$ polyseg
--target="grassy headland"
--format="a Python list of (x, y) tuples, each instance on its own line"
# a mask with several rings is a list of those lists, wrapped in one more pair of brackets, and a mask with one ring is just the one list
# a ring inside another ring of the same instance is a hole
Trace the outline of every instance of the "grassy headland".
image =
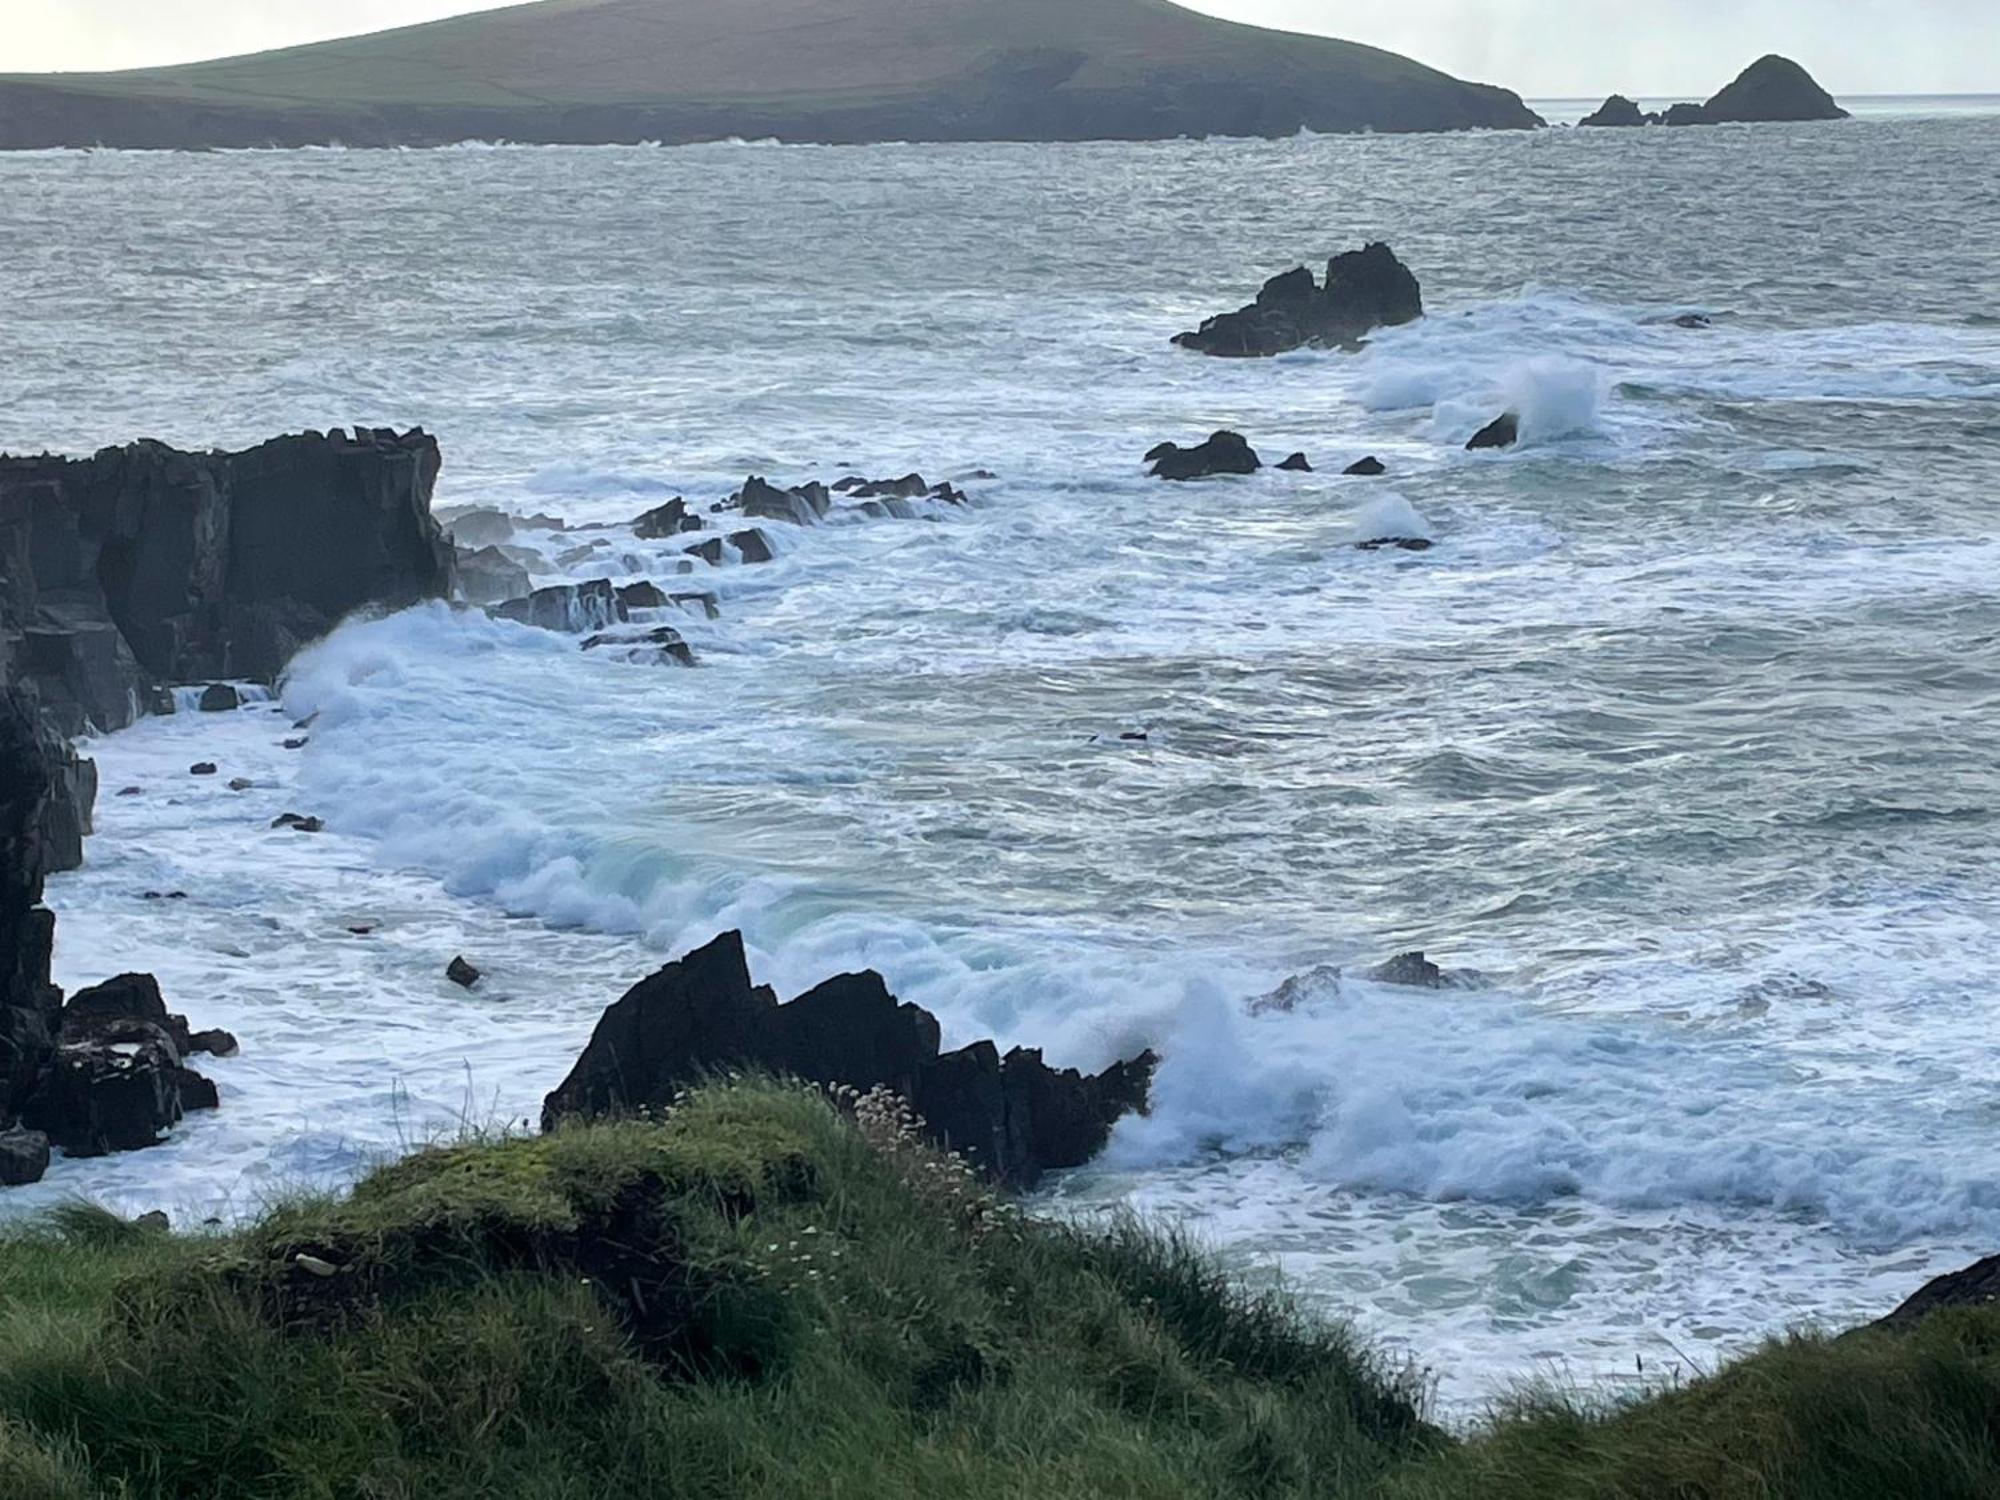
[(1025, 1216), (916, 1141), (881, 1100), (848, 1117), (805, 1092), (743, 1083), (696, 1091), (667, 1117), (431, 1151), (377, 1173), (348, 1198), (296, 1202), (230, 1234), (174, 1236), (79, 1206), (0, 1241), (0, 1494), (11, 1500), (564, 1500), (988, 1497), (1675, 1497), (1690, 1499), (2000, 1495), (2000, 1313), (1934, 1317), (1913, 1334), (1788, 1341), (1688, 1388), (1610, 1413), (1528, 1406), (1459, 1441), (1424, 1421), (1419, 1393), (1342, 1330), (1274, 1295), (1246, 1292), (1185, 1244), (1128, 1225), (1086, 1231)]
[(100, 145), (180, 148), (320, 144), (425, 144), (466, 139), (591, 143), (775, 137), (792, 141), (1150, 139), (1188, 135), (1530, 127), (1541, 123), (1513, 93), (1455, 78), (1377, 48), (1214, 20), (1161, 0), (542, 0), (413, 27), (212, 62), (108, 74), (0, 75), (0, 149)]

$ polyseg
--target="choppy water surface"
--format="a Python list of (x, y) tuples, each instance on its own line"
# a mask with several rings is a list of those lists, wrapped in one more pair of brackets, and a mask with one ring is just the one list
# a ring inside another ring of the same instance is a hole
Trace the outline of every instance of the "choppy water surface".
[[(1157, 1110), (1061, 1195), (1181, 1216), (1433, 1366), (1459, 1408), (1535, 1371), (1592, 1381), (1713, 1359), (1791, 1321), (1852, 1322), (1999, 1241), (1992, 854), (1999, 787), (2000, 119), (1964, 117), (1793, 129), (1058, 147), (715, 148), (0, 157), (0, 446), (81, 450), (138, 435), (230, 446), (303, 425), (426, 423), (448, 449), (441, 501), (619, 522), (673, 494), (719, 499), (746, 475), (994, 471), (964, 514), (783, 535), (776, 565), (715, 571), (724, 617), (683, 623), (704, 667), (665, 672), (582, 657), (572, 641), (437, 608), (349, 627), (297, 665), (283, 709), (154, 721), (98, 745), (108, 793), (89, 869), (54, 882), (64, 982), (151, 968), (182, 1008), (243, 1035), (245, 1056), (217, 1067), (227, 1107), (146, 1156), (63, 1166), (10, 1210), (69, 1192), (216, 1213), (458, 1126), (533, 1115), (607, 1002), (664, 956), (739, 924), (781, 988), (870, 964), (964, 1039), (990, 1032), (1090, 1066), (1145, 1041), (1166, 1051)], [(1181, 354), (1165, 338), (1286, 266), (1385, 237), (1422, 275), (1432, 316), (1366, 350), (1237, 365)], [(1273, 460), (1302, 447), (1323, 472), (1171, 487), (1142, 478), (1141, 451), (1231, 424)], [(1250, 1006), (1289, 977), (1420, 947), (1487, 982), (1443, 996), (1318, 977), (1288, 1010)], [(1354, 552), (1356, 509), (1394, 494), (1418, 510), (1440, 543), (1424, 555)], [(1530, 441), (1501, 457), (1461, 452), (1470, 432), (1512, 402)], [(658, 574), (670, 549), (612, 533), (616, 574)], [(201, 757), (260, 783), (241, 796), (184, 774)], [(493, 976), (469, 997), (440, 977), (459, 951)], [(288, 808), (326, 816), (322, 840), (267, 831)], [(1393, 475), (1364, 483), (1328, 473), (1368, 452)], [(292, 717), (318, 711), (307, 752), (279, 749)]]

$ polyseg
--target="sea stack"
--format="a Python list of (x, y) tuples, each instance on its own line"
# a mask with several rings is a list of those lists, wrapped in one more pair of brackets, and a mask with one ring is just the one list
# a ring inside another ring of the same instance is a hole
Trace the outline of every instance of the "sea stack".
[(1779, 55), (1768, 55), (1753, 64), (1702, 108), (1708, 123), (1800, 122), (1845, 119), (1850, 117), (1800, 64)]

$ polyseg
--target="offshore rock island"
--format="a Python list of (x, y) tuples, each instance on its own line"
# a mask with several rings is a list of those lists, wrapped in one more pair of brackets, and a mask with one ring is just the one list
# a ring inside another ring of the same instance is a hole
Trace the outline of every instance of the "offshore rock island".
[(1378, 48), (1218, 21), (1158, 0), (869, 0), (828, 11), (812, 0), (547, 0), (394, 31), (195, 65), (103, 74), (0, 76), (0, 150), (103, 146), (147, 148), (434, 145), (475, 139), (557, 144), (678, 143), (735, 138), (817, 142), (1133, 139), (1534, 128), (1543, 122), (1511, 91), (1463, 81)]

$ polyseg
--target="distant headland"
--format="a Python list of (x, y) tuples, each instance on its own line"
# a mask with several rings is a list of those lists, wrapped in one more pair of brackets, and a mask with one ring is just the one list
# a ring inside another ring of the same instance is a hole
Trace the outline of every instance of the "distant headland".
[(1160, 0), (861, 0), (835, 10), (804, 0), (542, 0), (428, 24), (213, 62), (116, 73), (0, 76), (0, 149), (106, 146), (145, 148), (434, 145), (466, 140), (593, 144), (773, 138), (801, 142), (1153, 139), (1211, 135), (1282, 136), (1300, 132), (1410, 132), (1537, 127), (1544, 123), (1512, 91), (1466, 82), (1378, 48), (1215, 20)]
[(1732, 123), (1802, 122), (1847, 119), (1849, 115), (1802, 65), (1781, 56), (1767, 55), (1746, 69), (1736, 80), (1704, 104), (1680, 103), (1660, 113), (1645, 113), (1635, 101), (1614, 93), (1599, 110), (1579, 123), (1588, 127), (1687, 126)]

